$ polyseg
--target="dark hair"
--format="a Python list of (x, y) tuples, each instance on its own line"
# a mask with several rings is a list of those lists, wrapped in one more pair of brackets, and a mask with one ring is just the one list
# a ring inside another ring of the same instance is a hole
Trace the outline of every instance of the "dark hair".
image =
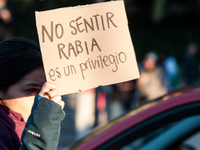
[(30, 40), (21, 38), (13, 38), (0, 42), (0, 90), (6, 90), (9, 86), (14, 84), (21, 78), (26, 74), (32, 70), (38, 67), (43, 67), (42, 58), (39, 46), (38, 44)]

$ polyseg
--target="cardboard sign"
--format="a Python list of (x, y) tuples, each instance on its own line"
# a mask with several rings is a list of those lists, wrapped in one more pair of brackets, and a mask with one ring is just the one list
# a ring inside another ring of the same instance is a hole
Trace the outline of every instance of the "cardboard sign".
[(138, 78), (139, 77), (139, 73), (134, 50), (130, 36), (126, 14), (125, 10), (124, 1), (109, 1), (111, 2), (98, 3), (90, 5), (63, 8), (40, 12), (36, 12), (36, 22), (39, 39), (47, 81), (56, 83), (61, 94), (66, 94), (73, 93), (97, 87), (101, 85), (107, 85), (126, 81)]

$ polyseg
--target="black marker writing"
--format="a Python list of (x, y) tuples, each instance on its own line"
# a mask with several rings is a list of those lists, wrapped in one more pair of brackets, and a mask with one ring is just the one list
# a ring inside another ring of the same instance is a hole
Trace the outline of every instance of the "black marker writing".
[(64, 34), (64, 30), (62, 25), (59, 23), (54, 25), (56, 26), (54, 27), (53, 21), (51, 21), (51, 25), (49, 30), (48, 31), (44, 25), (42, 25), (42, 42), (45, 42), (45, 37), (49, 37), (48, 38), (52, 43), (53, 41), (54, 35), (53, 37), (55, 31), (55, 34), (58, 39), (62, 38), (63, 34)]
[(79, 33), (88, 33), (89, 31), (93, 31), (98, 30), (105, 31), (105, 30), (110, 28), (113, 27), (117, 28), (117, 26), (114, 21), (114, 13), (110, 12), (106, 12), (106, 14), (104, 15), (96, 14), (91, 17), (88, 19), (84, 18), (80, 16), (79, 17), (75, 19), (70, 21), (69, 26), (72, 29), (71, 32), (72, 35), (75, 35)]
[[(77, 56), (85, 51), (87, 54), (88, 56), (89, 54), (89, 52), (93, 52), (95, 50), (101, 51), (100, 47), (96, 40), (93, 37), (92, 40), (90, 44), (92, 45), (88, 46), (89, 44), (90, 43), (86, 42), (87, 41), (82, 42), (78, 40), (75, 41), (74, 44), (70, 43), (69, 42), (67, 46), (64, 45), (66, 44), (61, 43), (57, 45), (58, 49), (59, 57), (60, 59), (64, 58), (68, 59), (73, 56), (77, 57)], [(90, 49), (87, 48), (89, 47)]]
[(79, 65), (81, 72), (83, 80), (84, 78), (85, 80), (84, 72), (90, 69), (90, 70), (95, 69), (101, 68), (103, 69), (105, 67), (110, 67), (111, 65), (112, 69), (112, 72), (116, 73), (118, 69), (118, 65), (121, 63), (125, 63), (127, 59), (127, 57), (125, 53), (123, 52), (118, 53), (120, 54), (111, 55), (113, 54), (108, 55), (100, 56), (102, 55), (97, 56), (97, 59), (91, 59), (89, 58), (85, 61), (87, 62), (81, 63)]

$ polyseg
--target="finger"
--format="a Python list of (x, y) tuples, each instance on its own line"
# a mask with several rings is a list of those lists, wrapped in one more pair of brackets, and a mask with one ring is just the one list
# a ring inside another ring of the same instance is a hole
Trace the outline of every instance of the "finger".
[(47, 92), (45, 92), (42, 97), (44, 97), (48, 99), (52, 99), (52, 96)]
[(50, 82), (46, 82), (43, 86), (40, 92), (42, 93), (47, 92), (50, 90), (54, 89), (58, 89), (57, 88), (56, 84)]
[(45, 97), (51, 99), (55, 96), (58, 95), (58, 91), (56, 89), (52, 89), (54, 90), (50, 90), (49, 92), (44, 92), (42, 97)]
[(55, 102), (56, 103), (60, 102), (62, 99), (63, 98), (59, 95), (55, 95), (57, 96), (54, 96), (51, 100)]
[(58, 89), (56, 85), (56, 84), (50, 82), (46, 82), (43, 86), (39, 94), (39, 95), (43, 97), (45, 92), (49, 92), (51, 90), (56, 89), (58, 92)]
[(63, 109), (65, 105), (65, 102), (63, 101), (59, 101), (58, 103), (61, 107), (61, 109)]

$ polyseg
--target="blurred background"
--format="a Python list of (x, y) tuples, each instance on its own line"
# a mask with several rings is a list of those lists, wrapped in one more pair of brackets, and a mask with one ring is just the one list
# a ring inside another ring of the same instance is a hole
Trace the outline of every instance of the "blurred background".
[[(130, 32), (132, 39), (141, 76), (138, 80), (130, 81), (108, 86), (100, 87), (83, 92), (62, 96), (66, 103), (65, 109), (66, 113), (66, 117), (62, 123), (62, 127), (60, 141), (58, 150), (66, 146), (87, 134), (93, 128), (119, 116), (136, 107), (146, 102), (154, 99), (168, 92), (168, 91), (190, 85), (199, 84), (200, 60), (200, 54), (199, 50), (200, 42), (200, 0), (124, 0), (125, 3)], [(0, 0), (0, 41), (10, 37), (22, 37), (38, 41), (35, 19), (35, 11), (43, 11), (57, 8), (104, 2), (104, 0)]]

